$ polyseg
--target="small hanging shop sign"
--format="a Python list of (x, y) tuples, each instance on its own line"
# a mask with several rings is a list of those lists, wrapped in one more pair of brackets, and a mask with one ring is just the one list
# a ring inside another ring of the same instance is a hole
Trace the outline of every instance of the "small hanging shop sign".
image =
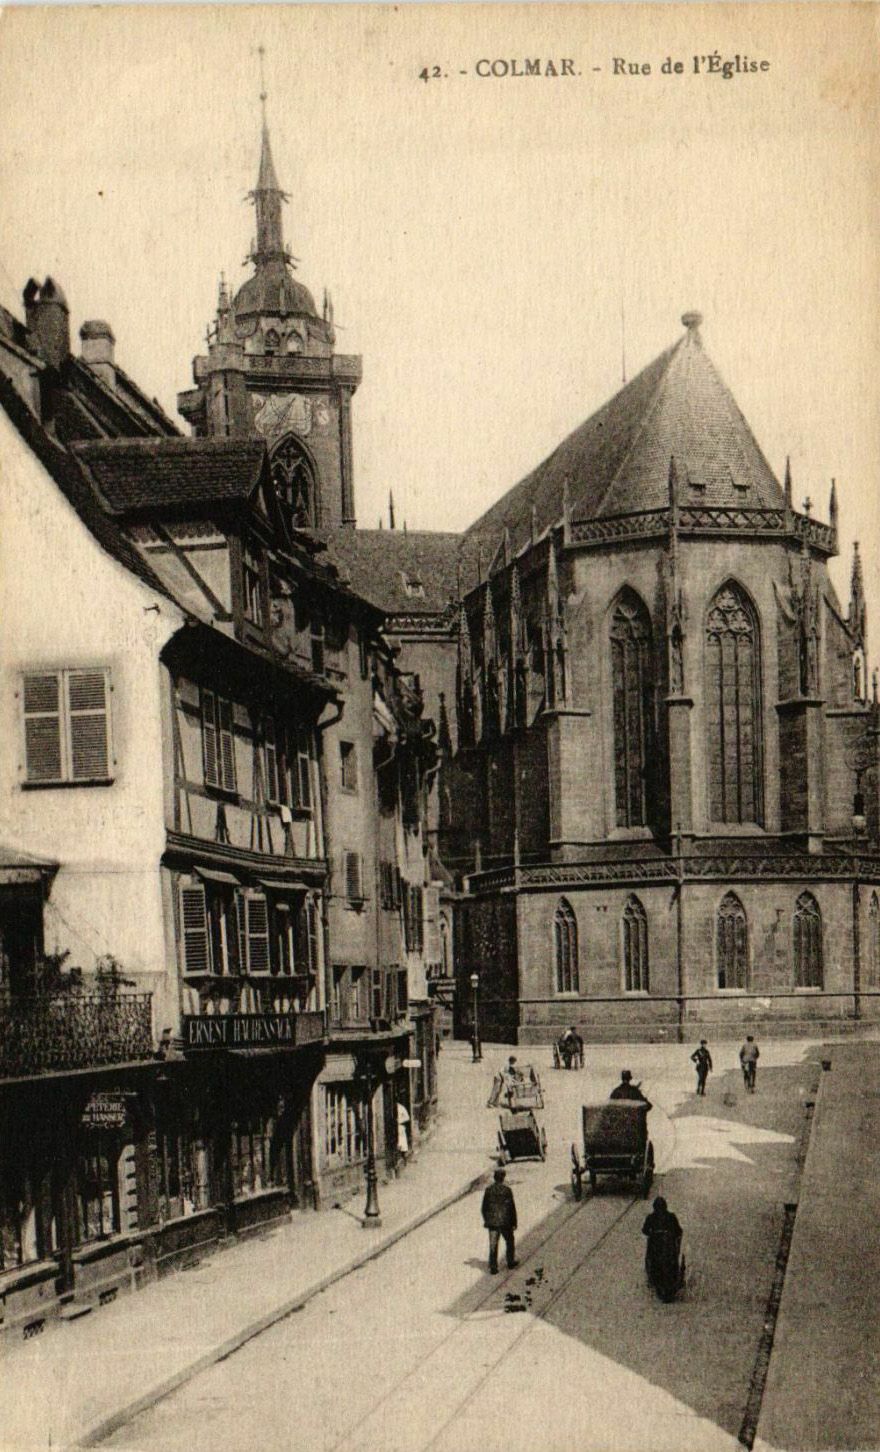
[(81, 1123), (85, 1128), (99, 1129), (122, 1128), (128, 1121), (128, 1100), (133, 1097), (130, 1093), (120, 1092), (96, 1092), (91, 1095), (82, 1112)]

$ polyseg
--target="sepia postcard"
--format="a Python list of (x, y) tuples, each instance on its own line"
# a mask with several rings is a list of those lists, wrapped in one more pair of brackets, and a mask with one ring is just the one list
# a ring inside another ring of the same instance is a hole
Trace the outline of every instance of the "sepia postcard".
[(880, 11), (876, 3), (7, 6), (0, 27), (0, 1452), (107, 1447), (136, 1452), (556, 1452), (869, 1452), (880, 1447), (880, 1334), (871, 1295), (878, 1268), (880, 1048)]

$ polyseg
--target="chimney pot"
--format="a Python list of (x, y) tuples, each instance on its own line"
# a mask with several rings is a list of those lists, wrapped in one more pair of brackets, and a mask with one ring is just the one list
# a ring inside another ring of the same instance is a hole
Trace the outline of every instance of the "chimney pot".
[(56, 368), (60, 367), (70, 352), (69, 311), (64, 291), (48, 276), (42, 286), (31, 278), (23, 292), (27, 328), (32, 335), (35, 348), (48, 364)]
[(105, 320), (86, 320), (80, 328), (80, 337), (82, 345), (81, 355), (82, 361), (110, 387), (115, 387), (114, 345), (115, 338), (111, 327)]

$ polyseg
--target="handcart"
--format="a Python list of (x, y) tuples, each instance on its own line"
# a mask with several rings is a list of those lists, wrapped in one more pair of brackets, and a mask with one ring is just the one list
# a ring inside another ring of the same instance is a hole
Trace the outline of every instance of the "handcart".
[(499, 1118), (498, 1144), (501, 1157), (506, 1161), (526, 1159), (545, 1159), (547, 1142), (546, 1133), (531, 1110), (509, 1111), (503, 1111)]
[(649, 1107), (645, 1102), (620, 1099), (582, 1107), (583, 1161), (579, 1157), (577, 1148), (573, 1143), (571, 1183), (575, 1199), (580, 1199), (583, 1192), (583, 1178), (588, 1177), (591, 1190), (595, 1191), (599, 1175), (636, 1184), (645, 1198), (649, 1193), (654, 1171), (654, 1149), (648, 1133), (647, 1118)]
[(498, 1144), (501, 1159), (508, 1160), (535, 1158), (543, 1160), (546, 1155), (546, 1132), (537, 1119), (535, 1111), (544, 1108), (543, 1094), (539, 1077), (531, 1065), (522, 1065), (513, 1071), (507, 1070), (495, 1077), (487, 1107), (502, 1109), (499, 1118)]

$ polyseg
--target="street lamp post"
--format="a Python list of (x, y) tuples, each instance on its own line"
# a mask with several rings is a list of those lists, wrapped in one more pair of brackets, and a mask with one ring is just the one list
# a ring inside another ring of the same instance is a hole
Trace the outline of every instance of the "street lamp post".
[(470, 985), (472, 990), (473, 1000), (472, 1062), (477, 1062), (482, 1060), (479, 1023), (479, 974), (475, 972), (470, 975)]
[(365, 1229), (382, 1225), (378, 1198), (378, 1179), (376, 1166), (373, 1105), (373, 1085), (371, 1061), (367, 1056), (365, 1064), (365, 1110), (366, 1156), (366, 1200), (362, 1224)]

